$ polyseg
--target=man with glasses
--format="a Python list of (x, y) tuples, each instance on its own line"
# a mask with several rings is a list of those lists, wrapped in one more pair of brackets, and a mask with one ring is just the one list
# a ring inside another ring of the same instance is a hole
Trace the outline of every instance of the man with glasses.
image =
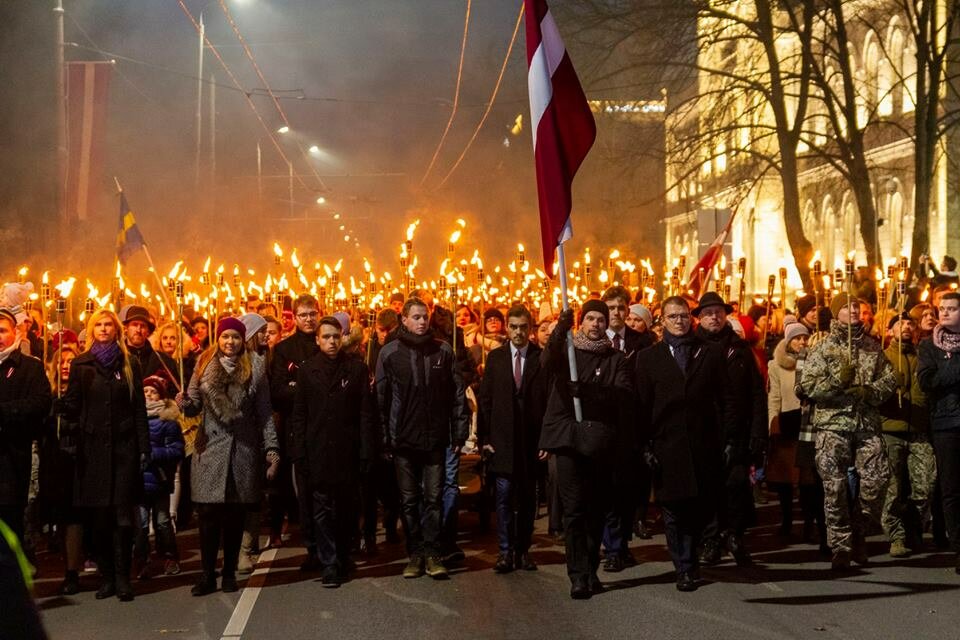
[[(293, 304), (295, 327), (293, 334), (279, 342), (274, 349), (270, 375), (271, 395), (274, 411), (278, 414), (277, 433), (281, 447), (289, 448), (288, 435), (288, 426), (293, 409), (296, 392), (298, 371), (305, 362), (320, 352), (316, 334), (319, 322), (319, 303), (313, 296), (306, 294), (297, 297)], [(271, 545), (279, 546), (282, 542), (281, 535), (284, 513), (292, 511), (292, 503), (289, 460), (289, 456), (283, 456), (274, 482), (273, 493), (270, 500)], [(306, 475), (294, 469), (296, 479), (300, 518), (301, 536), (307, 551), (307, 559), (301, 566), (302, 571), (316, 571), (321, 569), (312, 520), (309, 516), (311, 512), (310, 493)]]
[(720, 495), (717, 489), (722, 480), (724, 443), (724, 434), (732, 432), (736, 419), (735, 400), (729, 389), (724, 357), (718, 345), (706, 342), (693, 331), (690, 309), (682, 297), (672, 296), (663, 302), (664, 333), (662, 342), (637, 354), (635, 375), (640, 404), (639, 419), (642, 440), (645, 444), (644, 458), (653, 475), (653, 484), (658, 503), (663, 513), (667, 544), (675, 567), (677, 589), (685, 592), (697, 590), (700, 574), (696, 550), (704, 527)]
[(762, 467), (762, 458), (767, 446), (767, 399), (764, 380), (750, 345), (736, 334), (726, 318), (734, 310), (717, 292), (709, 291), (702, 296), (698, 306), (690, 313), (700, 321), (695, 333), (698, 337), (719, 347), (725, 358), (729, 388), (736, 398), (736, 419), (731, 430), (722, 434), (724, 449), (724, 467), (721, 488), (723, 494), (714, 506), (714, 513), (704, 532), (700, 561), (707, 566), (720, 561), (722, 547), (726, 547), (740, 567), (751, 565), (751, 558), (744, 545), (743, 535), (754, 517), (753, 497), (749, 477), (749, 467), (754, 460)]
[(927, 398), (934, 451), (942, 496), (943, 511), (952, 550), (957, 554), (956, 571), (960, 574), (960, 295), (956, 292), (943, 294), (939, 307), (939, 324), (934, 328), (932, 336), (921, 343), (919, 348), (917, 377), (921, 387), (927, 394)]

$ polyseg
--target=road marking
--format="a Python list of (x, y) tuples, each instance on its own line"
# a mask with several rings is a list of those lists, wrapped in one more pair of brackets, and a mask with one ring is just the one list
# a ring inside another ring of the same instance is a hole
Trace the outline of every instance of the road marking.
[(763, 582), (762, 585), (763, 586), (771, 591), (781, 593), (785, 591), (776, 584), (771, 582)]
[(264, 565), (257, 568), (251, 575), (246, 586), (242, 591), (239, 600), (229, 621), (221, 636), (221, 640), (237, 640), (242, 636), (265, 580), (265, 576), (270, 570), (271, 565), (277, 554), (277, 548), (272, 548), (262, 553), (259, 558), (258, 565)]

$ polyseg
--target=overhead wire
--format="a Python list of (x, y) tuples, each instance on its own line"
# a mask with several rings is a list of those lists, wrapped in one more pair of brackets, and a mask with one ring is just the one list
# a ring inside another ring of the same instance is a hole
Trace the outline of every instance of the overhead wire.
[[(182, 10), (192, 23), (197, 33), (201, 35), (206, 45), (214, 55), (235, 86), (240, 89), (248, 105), (254, 114), (279, 155), (288, 165), (292, 164), (276, 137), (273, 129), (266, 123), (249, 94), (243, 89), (242, 85), (220, 54), (185, 4), (183, 0), (177, 0)], [(296, 177), (303, 189), (310, 189), (301, 177)]]
[(435, 164), (442, 148), (458, 109), (463, 67), (468, 34), (472, 0), (467, 0), (462, 40), (453, 105), (448, 121), (430, 162), (420, 182), (421, 187), (425, 183)]
[[(290, 127), (289, 119), (256, 60), (254, 55), (240, 31), (231, 13), (224, 0), (219, 0), (220, 7), (249, 60), (277, 110), (284, 125)], [(326, 186), (313, 163), (308, 152), (297, 139), (295, 143), (306, 164), (322, 189), (327, 190)]]
[(477, 137), (493, 107), (495, 102), (515, 43), (517, 39), (520, 26), (522, 22), (524, 11), (524, 4), (521, 5), (514, 30), (489, 101), (485, 110), (481, 118), (460, 155), (435, 189), (442, 188), (461, 163)]

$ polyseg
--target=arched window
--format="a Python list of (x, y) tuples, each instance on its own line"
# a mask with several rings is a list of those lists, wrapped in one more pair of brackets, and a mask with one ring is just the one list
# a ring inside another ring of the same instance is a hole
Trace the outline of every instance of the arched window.
[(908, 46), (904, 50), (903, 59), (902, 112), (907, 113), (914, 111), (916, 106), (917, 61), (916, 52), (913, 47)]
[(864, 51), (863, 65), (857, 77), (861, 82), (857, 92), (857, 123), (859, 129), (865, 127), (870, 118), (871, 113), (878, 107), (878, 81), (880, 54), (878, 46), (872, 32), (867, 35)]
[[(889, 84), (886, 88), (886, 93), (890, 95), (888, 101), (883, 94), (885, 88), (881, 87), (881, 115), (889, 115), (898, 111), (903, 111), (904, 63), (904, 33), (895, 16), (891, 23), (888, 36), (886, 73)], [(885, 104), (889, 104), (889, 113), (884, 113)]]
[(820, 223), (821, 237), (821, 244), (823, 248), (824, 268), (832, 268), (836, 261), (840, 244), (838, 235), (840, 230), (837, 224), (837, 219), (831, 195), (826, 195), (824, 199), (821, 211), (821, 219)]

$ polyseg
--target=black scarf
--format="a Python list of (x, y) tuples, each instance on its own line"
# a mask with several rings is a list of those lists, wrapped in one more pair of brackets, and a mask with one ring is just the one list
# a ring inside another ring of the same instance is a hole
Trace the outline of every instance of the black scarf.
[(398, 339), (411, 348), (418, 348), (430, 343), (435, 339), (432, 333), (429, 331), (423, 335), (418, 335), (408, 330), (402, 323), (399, 327), (397, 335)]
[(665, 330), (663, 334), (663, 339), (672, 349), (674, 358), (681, 370), (685, 373), (690, 360), (693, 349), (698, 341), (697, 337), (693, 331), (689, 331), (684, 335), (680, 336), (676, 336)]
[(710, 332), (704, 329), (701, 324), (695, 331), (697, 336), (705, 341), (717, 343), (726, 347), (739, 337), (734, 331), (731, 325), (727, 323), (718, 332)]

